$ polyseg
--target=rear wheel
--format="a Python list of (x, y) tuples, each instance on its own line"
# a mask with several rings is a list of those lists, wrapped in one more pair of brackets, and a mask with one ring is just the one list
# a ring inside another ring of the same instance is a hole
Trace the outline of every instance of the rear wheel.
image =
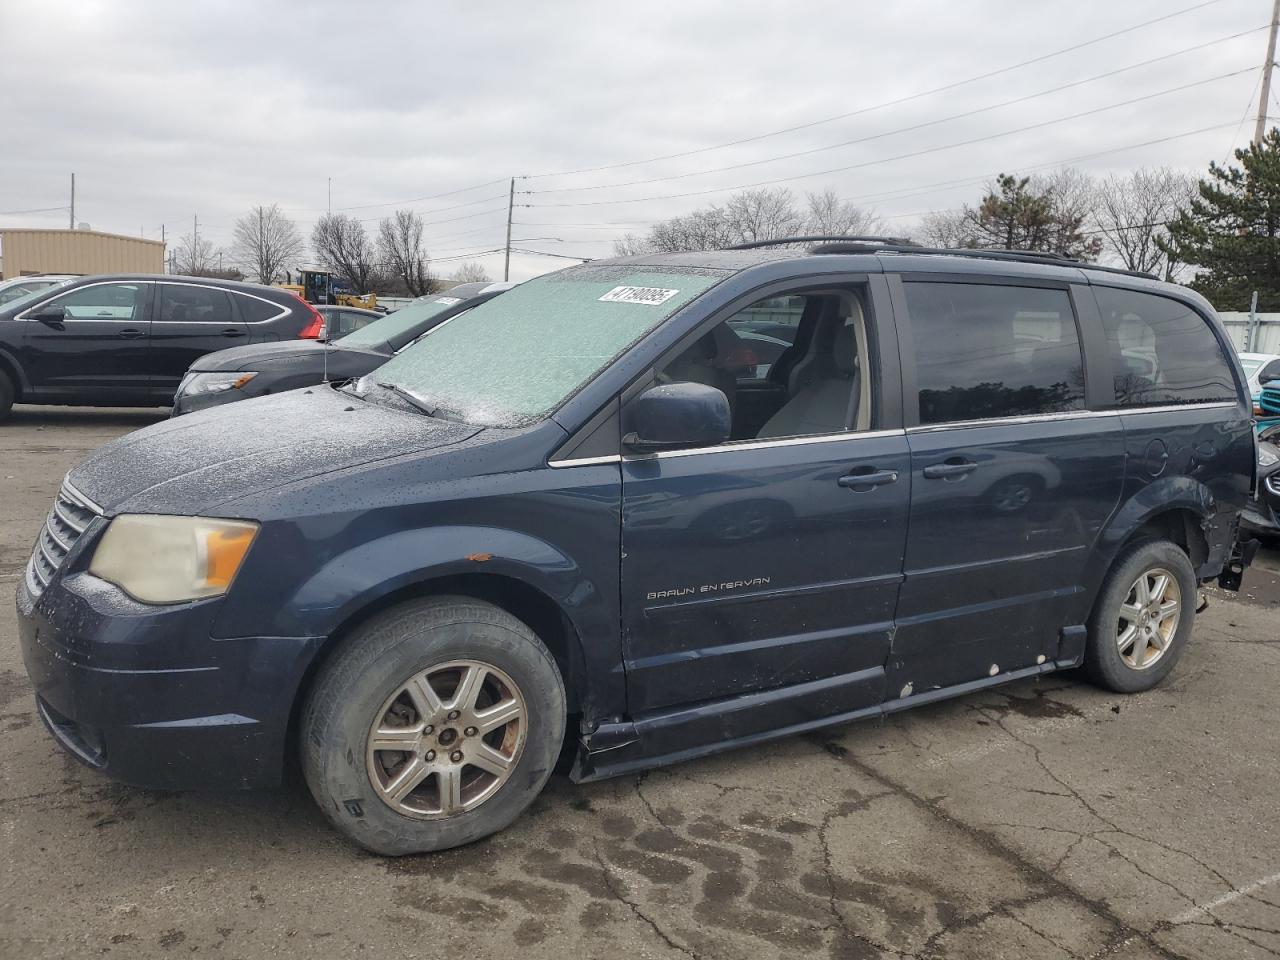
[(1090, 620), (1085, 666), (1092, 681), (1117, 692), (1137, 692), (1153, 688), (1170, 672), (1185, 647), (1194, 626), (1196, 586), (1194, 571), (1183, 549), (1168, 541), (1154, 541), (1135, 545), (1122, 554), (1107, 577)]
[(554, 658), (527, 626), (497, 607), (463, 598), (440, 598), (403, 604), (369, 622), (353, 634), (320, 673), (304, 708), (301, 731), (303, 770), (311, 792), (332, 823), (352, 840), (375, 853), (396, 855), (444, 849), (484, 837), (509, 825), (541, 791), (557, 760), (564, 734), (566, 694)]
[(4, 371), (0, 369), (0, 421), (7, 419), (13, 405), (15, 394), (14, 386), (12, 382)]

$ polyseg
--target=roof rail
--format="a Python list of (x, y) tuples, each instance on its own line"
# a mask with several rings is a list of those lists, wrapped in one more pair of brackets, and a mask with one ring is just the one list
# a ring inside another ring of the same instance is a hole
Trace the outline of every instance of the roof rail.
[(830, 242), (858, 242), (909, 247), (919, 246), (909, 239), (879, 236), (815, 235), (813, 236), (794, 236), (748, 242), (729, 246), (721, 249), (734, 250), (745, 250), (799, 243)]
[(1001, 248), (950, 248), (928, 247), (912, 243), (890, 243), (886, 244), (859, 242), (847, 243), (831, 242), (812, 247), (809, 254), (861, 254), (890, 253), (912, 255), (954, 256), (967, 258), (1056, 265), (1116, 274), (1152, 280), (1160, 279), (1149, 273), (1096, 264), (1049, 252), (1005, 249)]

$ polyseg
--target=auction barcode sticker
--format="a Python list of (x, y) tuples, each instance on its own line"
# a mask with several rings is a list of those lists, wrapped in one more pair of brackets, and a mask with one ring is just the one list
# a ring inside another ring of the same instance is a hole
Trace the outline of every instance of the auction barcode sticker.
[(626, 286), (618, 286), (598, 299), (602, 302), (636, 303), (651, 305), (657, 305), (662, 303), (679, 293), (677, 289), (668, 289), (648, 287)]
[(444, 296), (442, 297), (438, 297), (433, 301), (436, 303), (450, 305), (462, 302), (461, 298)]

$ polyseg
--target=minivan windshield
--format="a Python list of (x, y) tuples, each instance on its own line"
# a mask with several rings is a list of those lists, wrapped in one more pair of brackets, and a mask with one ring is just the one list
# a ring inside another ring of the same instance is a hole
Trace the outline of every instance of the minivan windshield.
[(394, 340), (397, 336), (408, 332), (418, 325), (460, 302), (459, 298), (441, 294), (413, 302), (348, 334), (332, 341), (345, 347), (376, 347)]
[[(438, 410), (440, 415), (483, 426), (520, 426), (546, 417), (626, 349), (682, 306), (730, 274), (719, 269), (604, 264), (575, 267), (530, 280), (448, 322), (386, 363), (364, 380), (389, 385), (420, 400), (420, 406)], [(363, 394), (369, 385), (362, 380), (359, 389)]]

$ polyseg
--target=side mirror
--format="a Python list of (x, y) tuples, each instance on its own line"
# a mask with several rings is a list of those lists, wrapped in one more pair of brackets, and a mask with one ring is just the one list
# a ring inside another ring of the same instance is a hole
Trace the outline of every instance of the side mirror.
[(647, 452), (717, 445), (729, 439), (731, 432), (731, 414), (726, 394), (717, 388), (696, 382), (685, 382), (650, 387), (628, 405), (626, 412), (626, 429), (622, 441), (623, 445), (636, 452)]
[(1259, 372), (1258, 381), (1260, 385), (1266, 385), (1280, 381), (1280, 360), (1272, 360)]
[(44, 305), (36, 308), (36, 312), (27, 315), (29, 319), (38, 321), (51, 326), (60, 327), (66, 319), (66, 311), (64, 307), (56, 305)]

